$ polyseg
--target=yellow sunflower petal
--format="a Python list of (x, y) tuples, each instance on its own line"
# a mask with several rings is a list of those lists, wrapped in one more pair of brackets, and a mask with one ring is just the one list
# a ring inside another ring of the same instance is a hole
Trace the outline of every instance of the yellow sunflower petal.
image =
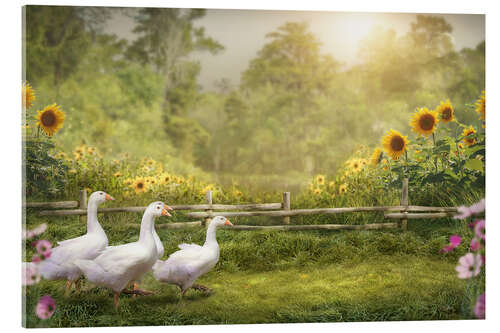
[(51, 136), (57, 132), (63, 125), (65, 118), (65, 113), (60, 110), (59, 106), (55, 103), (46, 107), (42, 111), (38, 110), (35, 117), (37, 120), (37, 125), (49, 136)]
[(398, 160), (401, 155), (407, 150), (407, 146), (409, 142), (406, 135), (404, 136), (399, 132), (391, 128), (383, 138), (381, 142), (385, 152), (395, 160)]
[(413, 131), (421, 135), (429, 136), (431, 134), (435, 131), (437, 124), (439, 120), (437, 112), (429, 110), (425, 107), (420, 109), (414, 113), (410, 122)]

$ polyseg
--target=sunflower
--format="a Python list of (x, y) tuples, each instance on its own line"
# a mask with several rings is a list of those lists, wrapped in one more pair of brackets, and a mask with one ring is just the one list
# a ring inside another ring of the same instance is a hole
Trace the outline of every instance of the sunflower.
[(363, 166), (361, 160), (357, 159), (353, 159), (350, 164), (351, 170), (355, 173), (360, 172)]
[(345, 184), (343, 184), (339, 186), (339, 194), (343, 194), (347, 192), (347, 185)]
[(420, 109), (414, 113), (412, 118), (410, 122), (413, 131), (419, 134), (427, 136), (431, 134), (435, 131), (437, 123), (439, 121), (437, 112), (429, 110), (425, 107)]
[(243, 194), (242, 192), (238, 190), (234, 190), (233, 193), (234, 196), (239, 197), (243, 195)]
[(323, 175), (317, 175), (316, 177), (316, 181), (318, 185), (324, 185), (325, 181), (325, 176)]
[(23, 108), (30, 108), (33, 104), (34, 99), (35, 101), (35, 93), (33, 89), (29, 83), (23, 83), (22, 88), (22, 104)]
[(39, 113), (35, 117), (37, 120), (37, 125), (41, 127), (44, 132), (49, 136), (51, 136), (59, 130), (62, 126), (64, 122), (65, 118), (65, 113), (60, 110), (59, 106), (55, 103), (46, 107), (42, 111), (38, 110), (37, 113)]
[(469, 135), (476, 134), (476, 131), (472, 125), (470, 125), (469, 128), (465, 128), (463, 132), (462, 131), (462, 136), (464, 136), (464, 143), (468, 146), (472, 145), (476, 143), (476, 139), (474, 138), (468, 138)]
[(127, 179), (123, 181), (124, 185), (129, 185), (133, 183), (133, 180), (131, 178), (127, 178)]
[(148, 187), (148, 183), (146, 182), (144, 178), (136, 178), (134, 182), (131, 185), (131, 186), (135, 191), (136, 194), (139, 194), (144, 192), (147, 191)]
[(331, 189), (332, 188), (335, 186), (335, 182), (334, 181), (330, 181), (328, 185)]
[(382, 151), (379, 147), (375, 148), (370, 158), (370, 164), (374, 166), (378, 165), (380, 162), (382, 158)]
[(94, 155), (96, 152), (96, 148), (92, 147), (88, 147), (87, 150), (88, 153), (92, 155)]
[(168, 174), (162, 174), (160, 177), (161, 183), (165, 185), (169, 184), (169, 183), (172, 179), (172, 177)]
[(114, 177), (118, 178), (122, 176), (123, 175), (119, 172), (115, 172), (117, 173), (114, 173)]
[(322, 191), (321, 190), (320, 188), (315, 188), (313, 191), (314, 194), (316, 195), (320, 195)]
[(438, 112), (440, 117), (440, 121), (444, 123), (448, 123), (454, 120), (454, 110), (452, 105), (451, 104), (449, 99), (447, 99), (445, 103), (441, 101), (439, 106), (436, 107), (436, 111)]
[(390, 156), (395, 160), (398, 160), (401, 155), (407, 150), (407, 146), (409, 142), (407, 136), (403, 136), (400, 132), (396, 131), (391, 128), (387, 133), (385, 137), (382, 138), (382, 145), (386, 153)]
[(479, 115), (481, 120), (485, 121), (485, 91), (482, 91), (482, 95), (481, 96), (476, 102), (476, 110), (475, 110)]

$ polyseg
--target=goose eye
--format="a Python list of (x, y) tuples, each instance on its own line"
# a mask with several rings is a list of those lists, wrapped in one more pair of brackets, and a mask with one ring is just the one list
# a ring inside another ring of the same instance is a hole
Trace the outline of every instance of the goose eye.
[(100, 194), (101, 195), (103, 195), (102, 191)]
[(157, 205), (157, 209), (160, 209), (159, 205), (158, 207)]

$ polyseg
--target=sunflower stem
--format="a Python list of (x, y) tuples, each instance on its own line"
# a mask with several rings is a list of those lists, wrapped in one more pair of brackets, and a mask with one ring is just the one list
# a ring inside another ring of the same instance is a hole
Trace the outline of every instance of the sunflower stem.
[[(438, 173), (438, 160), (437, 155), (435, 155), (434, 164), (435, 162), (436, 173)], [(435, 150), (436, 147), (436, 143), (435, 134), (433, 131), (432, 135), (434, 147)]]

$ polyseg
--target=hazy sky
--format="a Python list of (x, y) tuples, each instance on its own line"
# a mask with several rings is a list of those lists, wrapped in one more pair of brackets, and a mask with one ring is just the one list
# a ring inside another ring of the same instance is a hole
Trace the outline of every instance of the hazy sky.
[[(309, 28), (323, 44), (321, 49), (322, 53), (330, 53), (335, 59), (344, 63), (348, 66), (356, 62), (359, 43), (366, 36), (373, 27), (380, 26), (393, 29), (400, 35), (405, 34), (410, 28), (410, 22), (414, 21), (416, 14), (396, 14), (332, 12), (249, 10), (234, 10), (208, 9), (205, 17), (196, 21), (195, 25), (205, 27), (206, 33), (226, 47), (224, 51), (214, 56), (208, 53), (199, 53), (192, 57), (200, 61), (202, 66), (199, 82), (205, 90), (212, 88), (215, 80), (229, 77), (231, 84), (235, 85), (239, 83), (241, 72), (247, 68), (250, 60), (256, 57), (257, 53), (267, 41), (265, 35), (274, 30), (288, 21), (305, 21), (309, 23)], [(463, 14), (432, 14), (443, 16), (453, 27), (452, 36), (457, 50), (466, 47), (474, 47), (485, 38), (485, 15)], [(131, 31), (134, 24), (133, 19), (122, 15), (116, 15), (109, 21), (106, 32), (115, 33), (121, 38), (133, 39), (134, 35)]]

